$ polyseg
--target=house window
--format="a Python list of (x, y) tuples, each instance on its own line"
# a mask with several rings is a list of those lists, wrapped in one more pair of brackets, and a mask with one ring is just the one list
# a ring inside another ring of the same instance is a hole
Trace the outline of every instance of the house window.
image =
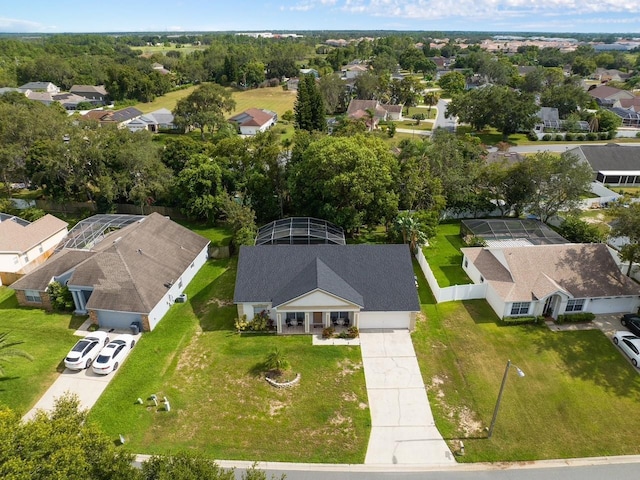
[(23, 262), (28, 264), (29, 260), (28, 254), (24, 254), (23, 257)]
[(39, 253), (43, 253), (43, 247), (40, 243), (39, 248)]
[(585, 299), (572, 299), (568, 300), (567, 305), (565, 309), (565, 312), (579, 312), (583, 310), (585, 302)]
[(511, 311), (511, 315), (524, 315), (528, 314), (530, 305), (530, 302), (515, 302), (512, 304)]
[(42, 303), (41, 297), (40, 296), (40, 292), (39, 292), (35, 290), (25, 290), (25, 295), (27, 302), (34, 303)]
[(350, 318), (349, 317), (349, 312), (331, 312), (330, 317), (332, 321), (342, 320)]
[(194, 268), (195, 264), (195, 262), (192, 262), (190, 266), (190, 268)]
[(464, 263), (464, 267), (467, 268), (468, 266), (468, 259), (465, 258)]
[(181, 289), (183, 285), (183, 282), (181, 277), (178, 282), (178, 288)]
[(305, 316), (304, 312), (287, 312), (286, 315), (286, 320), (289, 321), (297, 321), (304, 322)]

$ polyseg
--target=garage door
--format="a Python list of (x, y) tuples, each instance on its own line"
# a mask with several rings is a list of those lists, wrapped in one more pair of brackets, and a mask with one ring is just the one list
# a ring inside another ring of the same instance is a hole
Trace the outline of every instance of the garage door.
[(359, 317), (359, 329), (408, 329), (410, 325), (411, 312), (360, 312)]
[(138, 314), (122, 312), (104, 311), (97, 311), (99, 327), (103, 328), (126, 329), (130, 328), (131, 323), (141, 321), (141, 316)]
[(595, 314), (618, 313), (623, 313), (635, 311), (636, 309), (637, 302), (635, 298), (619, 298), (617, 299), (593, 299), (589, 304), (588, 310)]

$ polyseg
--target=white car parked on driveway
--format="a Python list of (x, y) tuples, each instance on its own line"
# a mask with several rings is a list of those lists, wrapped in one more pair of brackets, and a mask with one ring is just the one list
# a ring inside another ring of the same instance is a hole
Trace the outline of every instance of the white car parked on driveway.
[(79, 340), (65, 358), (65, 367), (72, 370), (81, 370), (85, 368), (89, 368), (94, 359), (97, 357), (102, 347), (110, 341), (107, 333), (102, 331), (96, 331), (91, 333), (81, 340)]
[(106, 375), (118, 369), (119, 365), (125, 360), (129, 353), (136, 343), (135, 338), (129, 334), (123, 334), (113, 340), (101, 350), (99, 355), (93, 364), (93, 373)]
[(630, 359), (632, 364), (637, 368), (640, 364), (640, 337), (637, 336), (627, 331), (616, 331), (613, 337), (613, 341)]

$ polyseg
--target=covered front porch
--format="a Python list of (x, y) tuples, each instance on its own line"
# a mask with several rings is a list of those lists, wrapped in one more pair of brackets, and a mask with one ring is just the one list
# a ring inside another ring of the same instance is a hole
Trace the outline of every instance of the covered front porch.
[(333, 327), (336, 333), (345, 332), (352, 326), (358, 326), (359, 315), (359, 311), (304, 311), (300, 312), (278, 311), (275, 319), (277, 334), (320, 334), (324, 328)]

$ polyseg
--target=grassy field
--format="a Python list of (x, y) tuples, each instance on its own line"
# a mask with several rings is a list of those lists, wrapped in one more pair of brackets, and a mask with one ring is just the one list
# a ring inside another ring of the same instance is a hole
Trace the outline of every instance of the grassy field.
[[(542, 326), (517, 326), (501, 327), (496, 324), (497, 317), (484, 300), (435, 304), (421, 271), (418, 266), (415, 271), (419, 279), (419, 294), (426, 320), (419, 323), (412, 337), (438, 429), (456, 451), (459, 439), (464, 442), (466, 455), (457, 459), (463, 462), (525, 461), (539, 459), (640, 454), (637, 438), (640, 417), (628, 413), (635, 411), (640, 400), (640, 376), (600, 330), (553, 332)], [(511, 368), (492, 438), (487, 440), (485, 430), (490, 424), (502, 377), (508, 358), (525, 372), (525, 378), (519, 378)]]
[[(187, 289), (190, 302), (174, 306), (153, 332), (145, 334), (116, 378), (91, 411), (90, 418), (100, 424), (107, 433), (115, 438), (121, 433), (127, 438), (125, 449), (139, 453), (161, 454), (183, 450), (195, 451), (214, 458), (257, 460), (351, 463), (363, 463), (369, 434), (370, 418), (359, 347), (312, 347), (310, 336), (237, 335), (233, 330), (233, 320), (237, 313), (231, 302), (235, 278), (235, 259), (207, 263)], [(301, 373), (301, 383), (292, 389), (274, 389), (263, 378), (262, 362), (274, 346), (279, 346), (293, 366), (289, 374)], [(162, 411), (160, 407), (134, 404), (137, 398), (146, 399), (152, 394), (171, 399), (171, 412)]]
[(139, 52), (140, 55), (149, 55), (157, 53), (165, 54), (170, 51), (176, 51), (181, 52), (183, 56), (198, 50), (204, 50), (208, 47), (205, 45), (199, 45), (185, 44), (180, 46), (180, 48), (176, 48), (178, 44), (170, 43), (168, 45), (136, 47), (132, 47), (132, 50)]
[(203, 224), (184, 220), (174, 220), (179, 224), (204, 237), (209, 239), (214, 246), (224, 246), (229, 245), (233, 235), (231, 229), (225, 226), (217, 227), (218, 226), (201, 225)]
[(442, 223), (438, 226), (436, 236), (429, 241), (429, 246), (423, 247), (423, 252), (429, 264), (440, 287), (472, 283), (462, 268), (462, 255), (459, 249), (466, 246), (463, 241), (460, 235), (460, 222), (454, 222), (452, 223)]
[[(230, 117), (247, 109), (252, 107), (265, 109), (275, 111), (280, 117), (288, 110), (293, 110), (296, 94), (295, 92), (284, 91), (281, 86), (275, 87), (253, 89), (242, 91), (233, 91), (232, 95), (236, 103), (236, 109), (228, 115)], [(163, 96), (156, 98), (153, 102), (136, 104), (135, 107), (145, 113), (151, 112), (161, 108), (165, 108), (173, 110), (177, 102), (181, 99), (189, 95), (197, 87), (193, 86), (185, 89), (170, 92)]]
[(22, 414), (26, 413), (44, 393), (57, 376), (64, 368), (63, 359), (78, 338), (72, 335), (86, 317), (75, 317), (69, 314), (51, 314), (38, 309), (19, 308), (14, 291), (6, 287), (0, 287), (0, 332), (10, 332), (8, 341), (21, 341), (25, 343), (15, 347), (33, 356), (33, 361), (16, 357), (2, 363), (6, 375), (0, 378), (0, 404), (8, 407)]

